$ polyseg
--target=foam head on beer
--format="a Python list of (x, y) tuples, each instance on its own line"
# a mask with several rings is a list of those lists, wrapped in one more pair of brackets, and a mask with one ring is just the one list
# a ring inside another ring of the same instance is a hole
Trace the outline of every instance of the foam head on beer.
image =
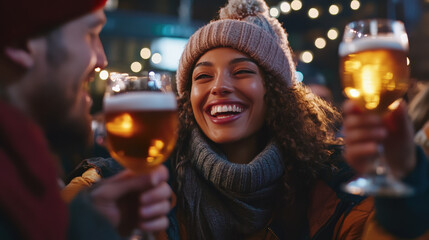
[(339, 48), (339, 57), (343, 57), (353, 53), (360, 52), (367, 50), (376, 49), (395, 49), (401, 51), (408, 52), (408, 39), (406, 34), (399, 39), (394, 37), (393, 35), (379, 36), (375, 38), (365, 38), (355, 39), (354, 41), (346, 42), (341, 42)]
[(124, 111), (124, 109), (131, 111), (138, 111), (161, 110), (159, 111), (168, 110), (174, 110), (177, 108), (177, 104), (176, 99), (174, 93), (152, 92), (144, 92), (144, 93), (136, 91), (137, 92), (131, 92), (120, 94), (110, 97), (104, 99), (104, 111), (107, 112)]

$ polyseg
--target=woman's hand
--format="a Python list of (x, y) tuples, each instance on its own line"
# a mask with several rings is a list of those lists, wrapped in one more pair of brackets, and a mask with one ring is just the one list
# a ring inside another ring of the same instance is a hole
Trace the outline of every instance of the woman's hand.
[(352, 167), (359, 173), (365, 173), (379, 154), (378, 149), (378, 144), (384, 145), (384, 151), (386, 162), (394, 176), (399, 179), (404, 177), (415, 168), (416, 162), (415, 149), (413, 139), (413, 131), (411, 122), (407, 114), (407, 107), (403, 102), (394, 110), (383, 115), (369, 113), (364, 110), (352, 100), (347, 100), (343, 106), (344, 116), (343, 131), (345, 138), (345, 151), (344, 155), (347, 162)]

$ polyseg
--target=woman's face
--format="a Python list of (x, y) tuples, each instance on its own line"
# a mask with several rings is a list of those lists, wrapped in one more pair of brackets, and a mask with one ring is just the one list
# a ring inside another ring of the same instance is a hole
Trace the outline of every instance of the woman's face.
[(266, 108), (264, 101), (265, 87), (264, 89), (263, 78), (261, 70), (255, 62), (246, 55), (236, 50), (229, 48), (216, 48), (205, 53), (197, 62), (192, 73), (191, 102), (194, 115), (197, 123), (207, 137), (216, 143), (221, 144), (236, 142), (254, 136), (260, 130), (264, 123)]

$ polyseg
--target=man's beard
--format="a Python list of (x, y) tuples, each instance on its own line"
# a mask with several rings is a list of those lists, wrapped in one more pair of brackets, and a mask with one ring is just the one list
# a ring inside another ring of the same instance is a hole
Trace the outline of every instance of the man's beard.
[(65, 98), (64, 94), (59, 85), (51, 82), (50, 86), (46, 86), (42, 96), (39, 95), (33, 96), (32, 101), (33, 116), (44, 132), (52, 151), (60, 158), (63, 167), (66, 173), (70, 171), (82, 160), (90, 146), (92, 141), (92, 133), (90, 125), (91, 117), (89, 114), (89, 109), (81, 98), (76, 99), (78, 102)]
[(63, 167), (65, 168), (66, 172), (73, 169), (85, 156), (92, 140), (91, 136), (90, 119), (82, 115), (75, 118), (62, 119), (63, 121), (54, 124), (50, 123), (44, 124), (43, 128), (46, 137), (54, 153), (55, 153), (61, 158)]

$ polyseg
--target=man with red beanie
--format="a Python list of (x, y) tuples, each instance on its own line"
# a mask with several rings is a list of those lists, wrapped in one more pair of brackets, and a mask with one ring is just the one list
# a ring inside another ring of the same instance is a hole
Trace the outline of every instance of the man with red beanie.
[(72, 153), (88, 142), (90, 131), (90, 120), (89, 109), (91, 100), (85, 90), (85, 86), (93, 77), (94, 69), (106, 67), (107, 62), (103, 47), (99, 38), (99, 34), (106, 20), (103, 10), (106, 0), (76, 0), (72, 1), (58, 0), (0, 0), (0, 28), (2, 32), (0, 41), (0, 239), (42, 239), (46, 240), (75, 239), (121, 239), (114, 228), (122, 228), (127, 219), (121, 218), (121, 212), (117, 207), (117, 201), (130, 192), (142, 192), (137, 211), (140, 221), (135, 225), (143, 231), (156, 231), (165, 229), (168, 224), (166, 214), (169, 210), (169, 200), (171, 191), (166, 182), (168, 175), (166, 168), (161, 166), (149, 174), (137, 176), (127, 170), (109, 179), (102, 181), (90, 191), (82, 192), (67, 206), (61, 198), (57, 181), (61, 171), (59, 157)]

